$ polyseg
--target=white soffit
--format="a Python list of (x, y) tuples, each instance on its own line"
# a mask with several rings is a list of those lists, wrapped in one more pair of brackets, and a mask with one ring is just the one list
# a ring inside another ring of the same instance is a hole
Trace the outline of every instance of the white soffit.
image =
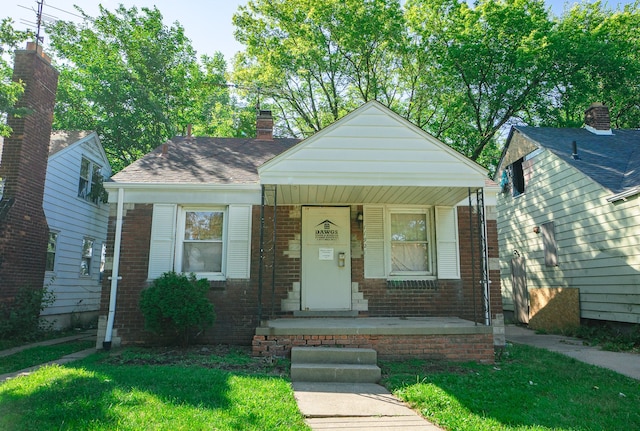
[(368, 186), (472, 187), (482, 187), (487, 174), (485, 169), (396, 114), (376, 101), (371, 101), (307, 139), (261, 166), (258, 170), (262, 184), (339, 185)]

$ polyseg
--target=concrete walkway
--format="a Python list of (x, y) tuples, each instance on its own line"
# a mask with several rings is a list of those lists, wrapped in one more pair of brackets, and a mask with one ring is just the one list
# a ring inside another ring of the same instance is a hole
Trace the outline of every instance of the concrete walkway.
[(640, 354), (604, 351), (596, 347), (584, 345), (582, 340), (575, 338), (557, 335), (537, 334), (532, 330), (524, 327), (512, 325), (505, 326), (506, 339), (510, 342), (529, 345), (560, 353), (580, 361), (612, 370), (620, 374), (636, 379), (640, 380)]
[(354, 431), (371, 430), (400, 431), (404, 430), (417, 431), (442, 431), (442, 429), (432, 424), (420, 416), (401, 401), (396, 398), (380, 385), (368, 383), (336, 383), (292, 382), (296, 401), (300, 410), (306, 419), (306, 423), (315, 431), (326, 430)]

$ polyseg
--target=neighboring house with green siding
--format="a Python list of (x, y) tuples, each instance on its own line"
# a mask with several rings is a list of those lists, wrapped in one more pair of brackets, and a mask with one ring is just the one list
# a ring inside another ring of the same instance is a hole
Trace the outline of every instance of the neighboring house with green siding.
[(533, 289), (566, 287), (579, 289), (580, 318), (595, 320), (640, 324), (640, 130), (611, 129), (608, 108), (596, 102), (585, 113), (585, 128), (512, 127), (496, 175), (502, 189), (497, 202), (502, 295), (505, 312), (514, 312), (515, 319), (526, 323), (529, 313), (529, 295)]

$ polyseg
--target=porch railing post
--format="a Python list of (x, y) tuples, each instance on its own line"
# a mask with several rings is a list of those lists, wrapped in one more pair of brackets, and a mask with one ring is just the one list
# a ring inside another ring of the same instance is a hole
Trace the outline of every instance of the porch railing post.
[(468, 204), (469, 230), (470, 238), (471, 260), (471, 270), (472, 278), (471, 283), (472, 287), (473, 313), (473, 320), (477, 325), (477, 307), (476, 288), (477, 290), (475, 275), (475, 248), (473, 230), (473, 216), (472, 193), (471, 188), (468, 188)]
[(488, 258), (487, 232), (485, 212), (484, 195), (483, 188), (479, 188), (476, 192), (476, 200), (478, 219), (478, 224), (480, 240), (481, 263), (483, 291), (483, 301), (485, 325), (491, 325), (490, 294), (490, 284)]
[(276, 264), (276, 250), (277, 228), (277, 184), (273, 191), (274, 195), (273, 210), (274, 211), (273, 218), (272, 257), (272, 274), (271, 281), (272, 285), (271, 300), (271, 317), (273, 318), (274, 314), (275, 300), (275, 286)]
[(260, 326), (262, 323), (262, 318), (263, 312), (262, 301), (263, 279), (264, 255), (264, 218), (265, 196), (265, 187), (263, 184), (261, 187), (261, 196), (260, 219), (260, 229), (259, 252), (258, 295), (258, 322)]

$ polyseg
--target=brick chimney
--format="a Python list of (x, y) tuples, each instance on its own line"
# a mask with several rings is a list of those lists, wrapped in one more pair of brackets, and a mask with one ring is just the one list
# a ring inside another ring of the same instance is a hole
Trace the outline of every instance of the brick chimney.
[(24, 86), (24, 94), (16, 106), (25, 108), (29, 111), (20, 118), (10, 115), (6, 121), (12, 129), (12, 135), (4, 141), (0, 163), (0, 176), (4, 181), (4, 193), (0, 202), (0, 302), (11, 302), (18, 290), (22, 288), (42, 288), (44, 281), (46, 254), (49, 230), (42, 205), (55, 98), (58, 80), (58, 71), (53, 68), (49, 59), (36, 44), (30, 42), (25, 50), (16, 50), (14, 62), (13, 81), (23, 80)]
[(257, 119), (257, 140), (265, 140), (269, 141), (273, 140), (273, 119), (271, 111), (264, 110), (260, 110)]
[(609, 108), (603, 104), (598, 102), (596, 102), (591, 104), (585, 112), (585, 128), (595, 134), (612, 134), (611, 129)]

